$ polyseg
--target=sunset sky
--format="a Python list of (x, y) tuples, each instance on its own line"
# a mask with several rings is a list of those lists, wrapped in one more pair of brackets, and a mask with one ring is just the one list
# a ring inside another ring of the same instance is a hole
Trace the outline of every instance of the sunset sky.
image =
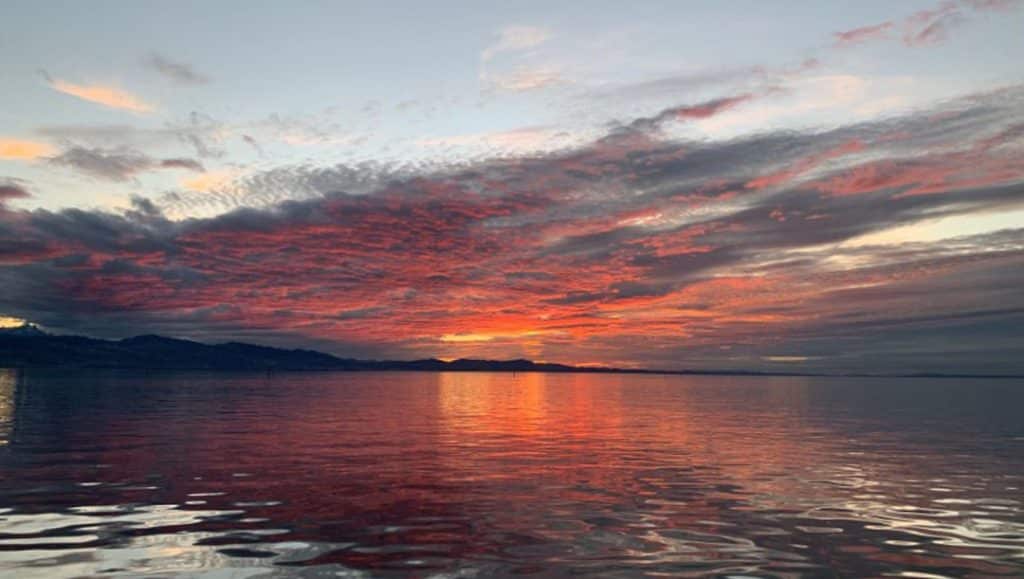
[(4, 2), (0, 65), (0, 326), (32, 321), (52, 332), (115, 338), (150, 333), (214, 342), (236, 340), (375, 358), (486, 357), (656, 368), (903, 372), (1024, 373), (1024, 3), (1011, 0), (869, 2), (516, 2), (506, 6), (453, 2), (364, 3), (318, 2)]

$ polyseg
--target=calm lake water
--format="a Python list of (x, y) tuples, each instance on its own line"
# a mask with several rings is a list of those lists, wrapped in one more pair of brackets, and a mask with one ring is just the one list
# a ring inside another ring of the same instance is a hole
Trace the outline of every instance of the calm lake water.
[(399, 373), (217, 374), (67, 373), (0, 370), (0, 577), (481, 577), (523, 575), (802, 577), (935, 576), (1024, 577), (1024, 382), (1010, 380), (775, 378), (540, 374)]

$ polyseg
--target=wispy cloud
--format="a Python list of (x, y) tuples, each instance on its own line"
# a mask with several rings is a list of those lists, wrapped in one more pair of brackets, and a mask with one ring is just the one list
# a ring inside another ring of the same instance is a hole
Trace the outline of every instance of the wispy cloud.
[(183, 84), (206, 84), (210, 82), (209, 77), (194, 70), (190, 65), (172, 61), (157, 53), (153, 53), (143, 60), (143, 64), (148, 68), (173, 81)]
[(837, 46), (846, 46), (890, 38), (890, 33), (897, 29), (902, 29), (902, 39), (904, 44), (911, 47), (918, 47), (938, 44), (947, 40), (952, 30), (970, 20), (969, 11), (1006, 11), (1018, 8), (1024, 4), (1018, 0), (947, 0), (932, 8), (918, 11), (904, 18), (893, 20), (834, 33)]
[(1024, 2), (1021, 0), (965, 0), (968, 5), (975, 10), (990, 11), (1005, 11), (1021, 7)]
[(904, 22), (903, 42), (909, 46), (921, 46), (938, 43), (944, 41), (948, 38), (950, 29), (965, 22), (966, 18), (956, 3), (948, 0), (934, 9), (920, 11), (908, 17)]
[(862, 43), (869, 40), (873, 40), (886, 37), (894, 25), (890, 20), (882, 23), (834, 33), (837, 45), (849, 45)]
[(735, 108), (754, 99), (755, 95), (748, 93), (723, 97), (699, 103), (668, 108), (651, 117), (640, 118), (636, 119), (629, 124), (630, 128), (638, 130), (648, 130), (657, 129), (670, 122), (707, 119)]
[(135, 95), (116, 87), (95, 84), (89, 85), (76, 84), (58, 78), (54, 78), (43, 72), (45, 79), (54, 90), (90, 102), (110, 108), (142, 114), (154, 111), (155, 107)]
[(484, 49), (479, 56), (482, 63), (488, 62), (500, 54), (506, 52), (518, 52), (538, 47), (546, 42), (551, 36), (550, 30), (541, 27), (531, 26), (509, 26), (502, 29), (497, 33), (495, 41)]
[(198, 172), (204, 172), (202, 164), (193, 159), (181, 158), (155, 159), (142, 153), (128, 149), (109, 150), (78, 147), (72, 147), (48, 159), (50, 163), (71, 168), (75, 170), (92, 176), (114, 181), (124, 181), (130, 179), (143, 172), (158, 169), (180, 169)]
[(44, 126), (37, 129), (35, 133), (50, 140), (95, 149), (123, 149), (146, 150), (173, 148), (183, 145), (193, 149), (195, 155), (201, 158), (220, 158), (226, 153), (223, 148), (224, 142), (233, 134), (233, 129), (207, 115), (192, 113), (185, 120), (168, 122), (161, 127), (142, 127), (124, 124), (90, 125), (66, 125)]
[(501, 74), (491, 74), (487, 76), (486, 81), (490, 88), (502, 91), (515, 92), (526, 92), (551, 87), (565, 82), (561, 74), (557, 69), (550, 67), (535, 68), (525, 67), (519, 67), (507, 73)]
[(426, 147), (445, 147), (481, 149), (498, 154), (516, 153), (521, 154), (532, 151), (546, 151), (565, 147), (578, 141), (573, 135), (557, 128), (547, 127), (525, 127), (515, 130), (484, 133), (478, 133), (426, 138), (417, 140), (418, 145)]
[[(548, 63), (524, 62), (522, 57), (547, 42), (551, 36), (551, 32), (545, 28), (529, 26), (510, 26), (500, 30), (494, 42), (481, 51), (479, 77), (485, 91), (525, 92), (550, 87), (564, 82), (564, 78), (558, 68)], [(496, 65), (500, 72), (494, 72), (496, 64), (492, 62), (499, 56), (507, 53), (506, 63)]]

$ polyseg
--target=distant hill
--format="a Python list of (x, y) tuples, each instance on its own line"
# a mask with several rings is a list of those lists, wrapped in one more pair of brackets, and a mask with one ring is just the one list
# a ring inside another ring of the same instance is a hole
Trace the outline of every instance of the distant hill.
[(768, 376), (806, 376), (819, 375), (877, 377), (983, 378), (1023, 378), (1016, 375), (997, 375), (922, 373), (891, 374), (867, 373), (823, 374), (792, 372), (768, 372), (733, 370), (680, 370), (674, 371), (575, 366), (549, 363), (539, 363), (523, 359), (509, 360), (458, 359), (451, 361), (428, 359), (405, 361), (340, 358), (323, 352), (301, 349), (285, 349), (235, 342), (209, 344), (154, 335), (144, 335), (118, 340), (95, 339), (81, 336), (48, 334), (30, 323), (15, 328), (0, 328), (0, 368), (26, 368), (30, 367), (177, 370), (276, 371), (334, 370), (351, 371), (419, 371), (574, 372), (597, 373)]
[(277, 348), (236, 342), (209, 344), (154, 335), (145, 335), (119, 340), (106, 340), (77, 336), (47, 334), (32, 324), (19, 327), (0, 329), (0, 367), (123, 368), (148, 369), (259, 370), (413, 370), (436, 371), (534, 371), (557, 372), (580, 371), (622, 371), (615, 369), (582, 368), (558, 364), (537, 363), (527, 360), (500, 361), (465, 359), (450, 361), (427, 359), (411, 361), (365, 360), (342, 358), (313, 350)]

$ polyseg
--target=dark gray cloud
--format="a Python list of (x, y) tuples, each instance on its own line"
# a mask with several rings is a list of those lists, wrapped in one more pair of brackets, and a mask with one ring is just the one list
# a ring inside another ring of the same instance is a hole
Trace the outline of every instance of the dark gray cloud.
[(727, 97), (723, 97), (700, 103), (668, 108), (651, 117), (635, 119), (627, 126), (632, 130), (652, 130), (660, 128), (663, 124), (674, 121), (681, 121), (706, 119), (741, 105), (755, 98), (751, 93), (746, 93)]
[(141, 173), (158, 169), (182, 169), (199, 172), (205, 171), (202, 164), (195, 160), (185, 158), (155, 159), (140, 152), (129, 149), (117, 149), (113, 150), (94, 148), (72, 147), (47, 160), (52, 164), (67, 167), (91, 176), (114, 181), (125, 181), (133, 178)]
[(185, 169), (197, 172), (203, 172), (206, 170), (201, 163), (193, 159), (183, 158), (168, 158), (160, 161), (158, 165), (162, 168), (172, 168)]
[(15, 199), (28, 198), (32, 196), (25, 187), (23, 181), (19, 179), (9, 178), (0, 178), (0, 205), (8, 200)]
[(752, 79), (759, 78), (764, 72), (764, 68), (751, 66), (737, 68), (694, 72), (665, 76), (660, 78), (632, 83), (626, 83), (614, 86), (594, 89), (583, 94), (583, 98), (588, 101), (595, 99), (609, 99), (618, 101), (648, 98), (670, 98), (679, 99), (681, 95), (687, 95), (712, 88), (716, 89), (749, 83)]

